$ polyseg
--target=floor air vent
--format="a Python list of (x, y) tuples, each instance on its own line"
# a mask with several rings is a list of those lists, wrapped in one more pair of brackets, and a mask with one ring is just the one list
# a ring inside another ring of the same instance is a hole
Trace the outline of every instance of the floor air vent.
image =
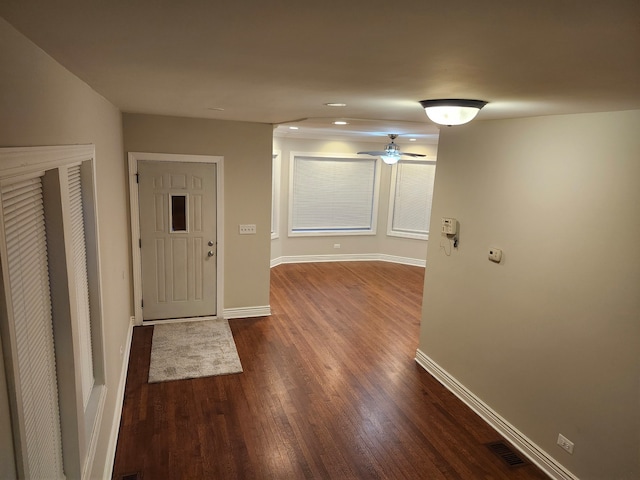
[(504, 461), (509, 467), (513, 468), (522, 466), (529, 465), (529, 462), (512, 449), (510, 445), (502, 441), (494, 442), (486, 444), (489, 449), (496, 455)]
[(138, 473), (132, 473), (130, 474), (123, 475), (118, 479), (121, 480), (142, 480), (142, 476)]

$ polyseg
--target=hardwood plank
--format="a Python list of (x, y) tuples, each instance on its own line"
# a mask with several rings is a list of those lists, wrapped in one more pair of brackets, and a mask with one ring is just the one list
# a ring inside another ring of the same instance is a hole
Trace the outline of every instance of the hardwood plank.
[(230, 324), (244, 371), (239, 374), (153, 384), (147, 382), (153, 327), (135, 327), (113, 478), (139, 471), (145, 479), (506, 479), (524, 480), (548, 478), (533, 465), (511, 469), (490, 452), (485, 443), (501, 439), (494, 430), (414, 362), (420, 323), (424, 268), (378, 262), (349, 262), (281, 265), (271, 270), (271, 317), (230, 320)]

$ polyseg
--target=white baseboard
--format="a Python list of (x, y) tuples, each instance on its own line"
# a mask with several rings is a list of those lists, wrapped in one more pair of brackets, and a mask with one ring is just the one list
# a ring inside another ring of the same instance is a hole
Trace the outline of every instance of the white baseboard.
[(496, 412), (424, 353), (419, 348), (416, 353), (416, 362), (461, 400), (524, 455), (554, 480), (580, 480)]
[(270, 305), (265, 306), (245, 307), (224, 309), (223, 315), (225, 319), (244, 318), (260, 317), (265, 316), (270, 316), (271, 314)]
[(271, 260), (271, 268), (281, 264), (296, 263), (334, 262), (357, 261), (382, 261), (394, 263), (425, 267), (426, 265), (426, 260), (375, 253), (376, 254), (345, 254), (323, 255), (282, 256)]
[(378, 254), (378, 260), (388, 262), (421, 267), (426, 267), (426, 260), (422, 259), (417, 259), (413, 258), (396, 256), (383, 254)]
[(135, 322), (135, 317), (131, 317), (128, 329), (125, 348), (123, 354), (123, 360), (118, 387), (116, 395), (116, 404), (114, 410), (114, 418), (111, 426), (111, 430), (104, 469), (104, 474), (101, 478), (108, 479), (112, 478), (115, 457), (123, 404), (131, 348), (133, 329)]

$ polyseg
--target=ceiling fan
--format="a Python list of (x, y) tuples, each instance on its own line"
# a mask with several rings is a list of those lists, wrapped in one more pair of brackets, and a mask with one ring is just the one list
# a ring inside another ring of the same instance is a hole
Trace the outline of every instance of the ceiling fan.
[(368, 151), (356, 152), (359, 154), (366, 154), (374, 156), (380, 156), (386, 164), (394, 164), (398, 162), (403, 155), (413, 157), (425, 157), (426, 155), (422, 154), (403, 152), (400, 151), (400, 147), (393, 141), (399, 136), (396, 134), (388, 134), (389, 138), (392, 139), (390, 143), (386, 145), (384, 151)]

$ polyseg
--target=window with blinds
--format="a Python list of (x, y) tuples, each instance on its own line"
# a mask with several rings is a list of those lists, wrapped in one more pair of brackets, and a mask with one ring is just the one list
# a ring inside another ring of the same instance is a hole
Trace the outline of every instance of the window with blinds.
[(0, 266), (6, 301), (1, 305), (0, 324), (11, 410), (15, 465), (19, 478), (89, 478), (95, 453), (106, 397), (104, 348), (94, 161), (95, 148), (92, 144), (63, 146), (0, 148)]
[(291, 169), (290, 208), (289, 234), (293, 236), (298, 235), (334, 235), (357, 234), (375, 234), (377, 210), (378, 172), (379, 165), (376, 159), (322, 157), (307, 155), (293, 155)]
[(40, 176), (19, 182), (2, 185), (1, 192), (9, 277), (8, 300), (10, 307), (9, 319), (15, 332), (17, 365), (16, 391), (22, 403), (24, 455), (23, 461), (26, 478), (64, 478), (56, 370), (47, 251), (42, 184)]
[(280, 223), (279, 219), (280, 195), (280, 182), (281, 164), (280, 153), (278, 152), (272, 154), (272, 198), (271, 221), (271, 238), (274, 239), (279, 237), (279, 227)]
[(73, 262), (76, 291), (76, 304), (78, 323), (80, 354), (81, 360), (80, 364), (82, 384), (82, 392), (84, 408), (87, 407), (94, 384), (94, 374), (91, 329), (91, 320), (89, 298), (89, 288), (87, 270), (87, 262), (82, 190), (81, 173), (80, 165), (76, 165), (68, 168), (69, 199)]
[(420, 239), (428, 239), (429, 228), (436, 163), (432, 161), (424, 161), (408, 160), (399, 162), (393, 167), (391, 184), (388, 228), (387, 235)]

